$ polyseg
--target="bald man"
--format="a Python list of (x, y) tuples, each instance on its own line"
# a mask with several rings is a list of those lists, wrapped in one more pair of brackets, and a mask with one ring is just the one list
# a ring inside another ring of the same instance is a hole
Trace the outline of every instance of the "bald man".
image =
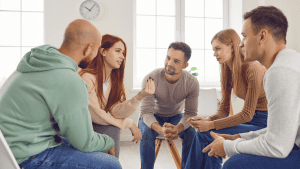
[(76, 72), (79, 66), (83, 68), (87, 66), (93, 59), (96, 55), (101, 42), (101, 34), (91, 23), (85, 20), (75, 20), (69, 24), (65, 31), (64, 40), (59, 50), (49, 45), (45, 45), (34, 48), (23, 57), (16, 70), (6, 81), (0, 90), (0, 128), (21, 169), (40, 169), (49, 168), (72, 169), (80, 168), (107, 169), (111, 168), (116, 169), (121, 168), (119, 161), (115, 157), (101, 152), (113, 149), (114, 145), (114, 140), (106, 135), (97, 134), (93, 131), (90, 113), (88, 109), (88, 96), (86, 83), (82, 79)]

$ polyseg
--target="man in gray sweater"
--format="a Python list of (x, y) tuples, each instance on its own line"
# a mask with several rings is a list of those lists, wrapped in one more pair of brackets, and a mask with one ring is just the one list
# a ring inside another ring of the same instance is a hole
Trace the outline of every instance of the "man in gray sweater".
[(245, 20), (242, 31), (243, 39), (240, 45), (245, 53), (245, 60), (250, 61), (257, 60), (268, 69), (264, 77), (264, 87), (268, 103), (268, 110), (269, 114), (266, 128), (257, 131), (232, 135), (219, 135), (211, 132), (216, 141), (202, 150), (205, 152), (210, 150), (209, 155), (220, 156), (226, 156), (230, 157), (223, 166), (223, 168), (234, 169), (239, 169), (278, 168), (299, 168), (300, 150), (300, 80), (300, 54), (291, 49), (286, 49), (286, 35), (288, 26), (288, 22), (282, 11), (272, 6), (261, 6), (243, 15)]
[(190, 117), (197, 116), (198, 106), (199, 84), (197, 79), (191, 75), (188, 71), (182, 70), (188, 66), (188, 61), (191, 56), (191, 50), (189, 46), (182, 42), (175, 42), (170, 44), (165, 61), (165, 68), (159, 68), (146, 75), (143, 81), (142, 88), (145, 88), (146, 81), (149, 77), (153, 79), (155, 84), (155, 93), (144, 98), (141, 103), (141, 116), (139, 120), (139, 126), (143, 138), (140, 145), (141, 169), (153, 169), (155, 156), (155, 140), (157, 135), (160, 134), (168, 140), (172, 140), (179, 137), (183, 139), (182, 158), (181, 167), (184, 168), (185, 163), (193, 138), (195, 134), (195, 130), (185, 121)]

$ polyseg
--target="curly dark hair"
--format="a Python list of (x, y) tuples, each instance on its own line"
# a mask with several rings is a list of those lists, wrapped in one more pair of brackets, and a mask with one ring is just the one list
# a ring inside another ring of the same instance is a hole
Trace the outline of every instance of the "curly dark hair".
[(176, 50), (180, 50), (184, 52), (185, 63), (186, 62), (188, 62), (191, 56), (191, 50), (190, 46), (183, 42), (174, 42), (170, 44), (168, 48), (168, 49), (172, 48)]

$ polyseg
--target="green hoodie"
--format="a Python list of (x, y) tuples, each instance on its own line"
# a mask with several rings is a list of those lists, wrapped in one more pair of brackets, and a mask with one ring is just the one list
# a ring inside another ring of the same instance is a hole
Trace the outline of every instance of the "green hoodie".
[(17, 161), (19, 164), (29, 157), (40, 153), (48, 148), (52, 148), (61, 145), (56, 143), (53, 136), (57, 134), (51, 121), (51, 116), (55, 119), (60, 129), (60, 134), (65, 136), (73, 147), (83, 152), (106, 151), (114, 147), (114, 140), (106, 135), (97, 134), (93, 130), (91, 116), (88, 107), (88, 96), (86, 83), (82, 79), (76, 72), (78, 68), (76, 62), (69, 57), (60, 53), (54, 48), (48, 45), (44, 45), (33, 49), (25, 55), (19, 64), (16, 71), (9, 77), (0, 90), (0, 128)]

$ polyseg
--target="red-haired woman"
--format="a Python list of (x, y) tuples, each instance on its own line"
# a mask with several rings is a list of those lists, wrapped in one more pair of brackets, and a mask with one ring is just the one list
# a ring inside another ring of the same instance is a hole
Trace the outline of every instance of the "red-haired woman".
[[(246, 62), (244, 59), (244, 55), (239, 46), (241, 40), (235, 30), (231, 29), (227, 29), (219, 32), (213, 37), (211, 42), (216, 59), (221, 65), (221, 88), (222, 98), (219, 110), (214, 114), (208, 118), (204, 118), (200, 116), (189, 118), (187, 121), (191, 123), (198, 131), (194, 138), (187, 161), (185, 169), (193, 168), (194, 169), (200, 169), (221, 168), (222, 161), (222, 157), (210, 157), (207, 152), (203, 154), (202, 150), (215, 140), (211, 135), (210, 131), (220, 134), (230, 134), (234, 137), (239, 137), (239, 133), (259, 130), (267, 126), (267, 102), (265, 92), (263, 86), (263, 79), (266, 69), (259, 63), (255, 61), (253, 62)], [(229, 116), (230, 103), (232, 91), (238, 97), (244, 100), (244, 106), (241, 112), (233, 115)]]
[(94, 130), (99, 133), (108, 135), (114, 139), (115, 143), (115, 156), (119, 159), (120, 143), (120, 129), (122, 130), (128, 128), (130, 129), (134, 137), (133, 141), (137, 142), (143, 138), (139, 129), (132, 120), (127, 119), (130, 115), (134, 113), (137, 106), (143, 98), (154, 93), (155, 89), (154, 81), (150, 78), (148, 81), (145, 88), (132, 98), (126, 101), (126, 96), (124, 84), (124, 73), (127, 50), (125, 42), (120, 37), (107, 34), (102, 36), (101, 46), (100, 46), (97, 57), (89, 64), (87, 68), (78, 70), (78, 73), (87, 84), (89, 96), (89, 108), (93, 123)]

